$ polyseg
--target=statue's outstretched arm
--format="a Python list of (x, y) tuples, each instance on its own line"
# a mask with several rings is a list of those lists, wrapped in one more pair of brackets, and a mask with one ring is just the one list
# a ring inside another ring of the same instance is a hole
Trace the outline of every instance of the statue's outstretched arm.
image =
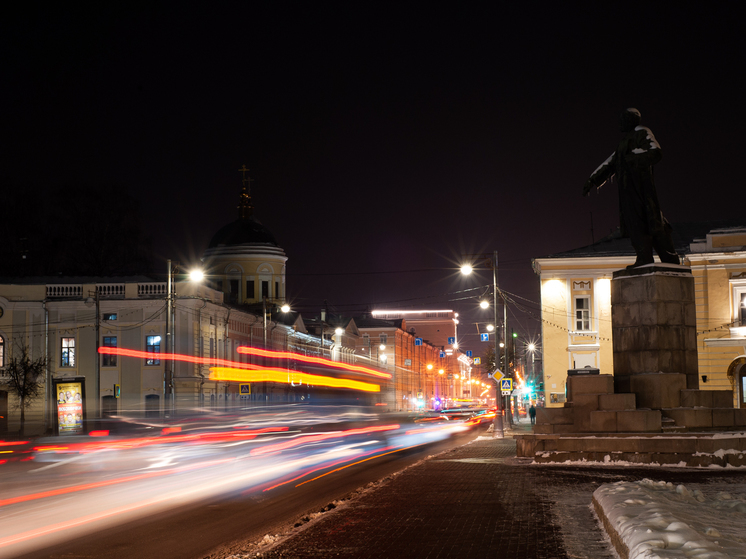
[(594, 171), (584, 186), (582, 195), (587, 196), (593, 187), (599, 188), (614, 175), (615, 171), (616, 157), (616, 152), (614, 152)]

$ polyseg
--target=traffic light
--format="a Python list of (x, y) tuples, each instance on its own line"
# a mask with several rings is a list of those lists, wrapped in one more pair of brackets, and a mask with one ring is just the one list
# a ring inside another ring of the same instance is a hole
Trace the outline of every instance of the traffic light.
[(518, 333), (514, 331), (512, 331), (512, 336), (513, 338), (517, 338), (518, 337)]

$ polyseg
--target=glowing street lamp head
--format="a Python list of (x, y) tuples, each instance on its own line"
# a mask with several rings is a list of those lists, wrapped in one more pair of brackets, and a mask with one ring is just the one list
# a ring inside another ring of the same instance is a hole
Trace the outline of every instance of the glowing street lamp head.
[(444, 370), (442, 369), (440, 369), (439, 372), (439, 374), (442, 374), (440, 375), (444, 374)]
[(339, 327), (335, 329), (335, 333), (338, 337), (339, 336), (343, 334), (344, 334), (344, 329), (340, 327)]
[(472, 273), (473, 269), (471, 265), (467, 264), (461, 266), (460, 270), (463, 275), (468, 275)]
[(527, 347), (528, 350), (531, 351), (535, 351), (536, 347), (534, 343), (529, 343)]
[(480, 307), (483, 309), (487, 309), (489, 306), (489, 302), (485, 300), (484, 300), (480, 302)]
[(433, 365), (431, 364), (427, 364), (427, 368), (428, 370), (432, 370), (433, 369)]
[(490, 332), (494, 331), (494, 325), (490, 324), (489, 323), (486, 327), (486, 329)]
[(281, 306), (280, 310), (284, 313), (290, 312), (290, 306), (286, 304), (285, 304)]
[(380, 350), (382, 351), (386, 349), (386, 345), (385, 344), (381, 344), (379, 347)]
[(189, 277), (190, 281), (195, 282), (199, 282), (203, 281), (204, 277), (204, 273), (202, 270), (198, 269), (194, 269), (189, 272)]

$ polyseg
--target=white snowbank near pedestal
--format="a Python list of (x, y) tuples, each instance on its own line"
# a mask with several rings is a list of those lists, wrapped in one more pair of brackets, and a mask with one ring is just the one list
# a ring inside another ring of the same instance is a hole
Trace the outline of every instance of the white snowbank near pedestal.
[(719, 491), (707, 485), (685, 486), (646, 479), (638, 482), (622, 482), (601, 485), (593, 494), (593, 504), (621, 558), (642, 559), (694, 558), (701, 559), (746, 558), (746, 486), (734, 485), (727, 487), (730, 491)]

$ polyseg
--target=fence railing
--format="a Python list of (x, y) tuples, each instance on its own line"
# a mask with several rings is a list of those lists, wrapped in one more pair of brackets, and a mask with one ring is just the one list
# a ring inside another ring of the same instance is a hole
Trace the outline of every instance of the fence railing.
[[(48, 284), (46, 287), (46, 295), (47, 299), (80, 298), (84, 296), (82, 284)], [(138, 297), (165, 297), (167, 294), (167, 282), (146, 282), (137, 284), (137, 288)], [(126, 283), (110, 283), (108, 284), (97, 284), (96, 287), (100, 298), (124, 298), (126, 294)]]
[(47, 298), (78, 298), (82, 297), (82, 285), (56, 285), (47, 285)]
[(167, 282), (149, 282), (147, 283), (138, 283), (138, 297), (165, 297), (167, 294)]

